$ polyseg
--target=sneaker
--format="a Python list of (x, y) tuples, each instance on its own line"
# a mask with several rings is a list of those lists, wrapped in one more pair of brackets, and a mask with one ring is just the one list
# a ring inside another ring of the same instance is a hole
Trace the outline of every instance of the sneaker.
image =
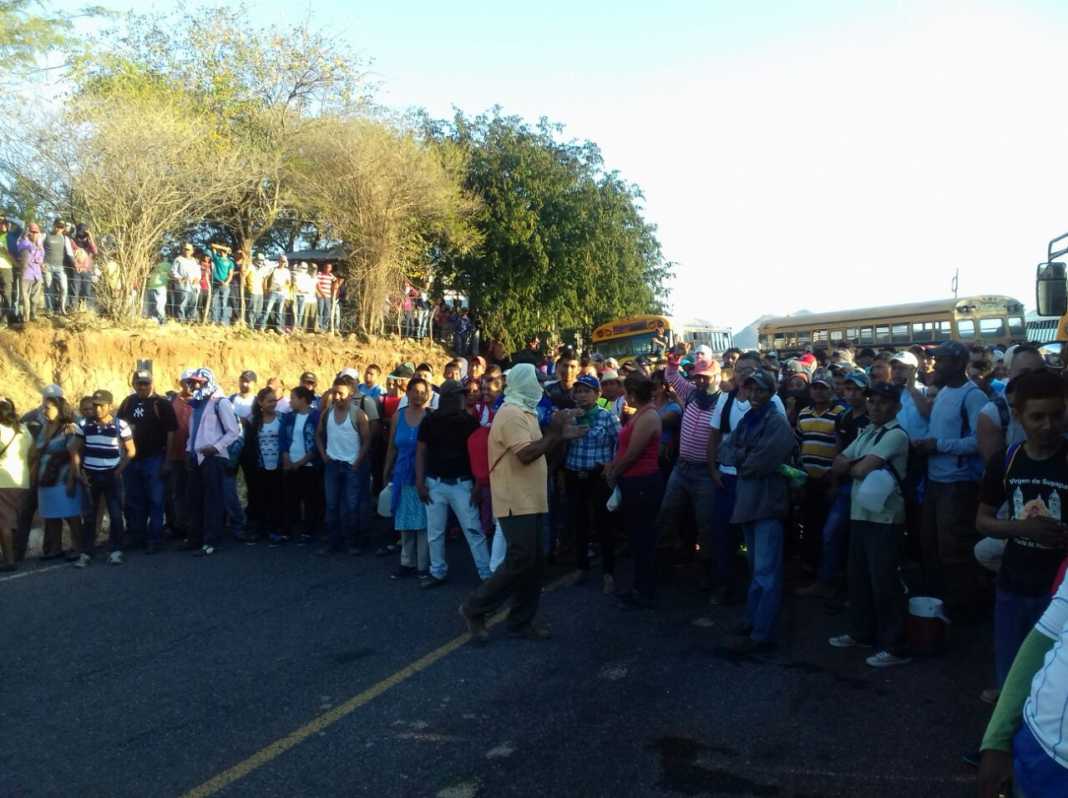
[(462, 604), (458, 610), (465, 623), (472, 642), (482, 644), (489, 641), (489, 634), (484, 621), (484, 616), (471, 616), (466, 613)]
[(215, 553), (215, 547), (210, 545), (205, 544), (198, 550), (194, 552), (194, 556), (203, 557), (210, 556)]
[(397, 581), (406, 578), (415, 576), (417, 572), (417, 568), (410, 566), (402, 566), (390, 573), (389, 578), (392, 580)]
[(73, 566), (79, 568), (83, 568), (87, 567), (91, 563), (91, 559), (90, 555), (84, 553), (79, 555), (77, 559), (74, 561)]
[(431, 575), (419, 580), (419, 588), (425, 590), (433, 589), (447, 584), (447, 578), (438, 578)]
[(871, 644), (867, 643), (863, 643), (858, 641), (848, 634), (841, 635), (829, 638), (828, 642), (832, 647), (841, 648), (848, 648), (857, 647), (872, 648)]
[(605, 574), (602, 579), (602, 592), (606, 595), (613, 595), (615, 592), (615, 587), (614, 576), (611, 574)]
[(887, 651), (880, 651), (865, 660), (869, 666), (877, 668), (884, 668), (907, 664), (911, 662), (911, 658), (897, 656)]
[(113, 551), (109, 556), (108, 561), (110, 565), (121, 565), (124, 561), (123, 556), (121, 551)]

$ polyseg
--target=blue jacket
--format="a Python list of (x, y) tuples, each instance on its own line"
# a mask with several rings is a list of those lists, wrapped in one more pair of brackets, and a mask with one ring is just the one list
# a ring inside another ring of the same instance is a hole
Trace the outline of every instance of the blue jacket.
[[(307, 420), (303, 428), (303, 437), (306, 451), (313, 454), (309, 462), (316, 467), (321, 466), (321, 460), (316, 443), (316, 435), (321, 411), (312, 408), (307, 415)], [(288, 454), (291, 445), (295, 420), (298, 414), (291, 412), (282, 415), (279, 437), (280, 454)]]

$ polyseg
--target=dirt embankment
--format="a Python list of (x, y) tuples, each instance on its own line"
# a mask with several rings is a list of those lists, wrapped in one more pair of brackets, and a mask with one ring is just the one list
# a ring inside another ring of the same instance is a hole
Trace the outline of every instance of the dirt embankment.
[(160, 393), (176, 387), (177, 378), (183, 369), (208, 366), (226, 392), (236, 391), (238, 375), (247, 368), (256, 371), (262, 387), (270, 376), (280, 376), (288, 388), (297, 384), (300, 373), (307, 369), (318, 374), (320, 391), (340, 369), (378, 363), (387, 374), (398, 362), (430, 362), (439, 375), (448, 357), (443, 348), (393, 337), (364, 340), (353, 337), (339, 338), (321, 335), (280, 336), (273, 333), (255, 333), (244, 329), (187, 327), (171, 323), (161, 327), (154, 324), (125, 328), (104, 327), (97, 322), (48, 321), (27, 325), (23, 330), (0, 330), (0, 392), (13, 398), (20, 413), (40, 403), (39, 388), (54, 381), (74, 400), (97, 389), (109, 390), (118, 398), (130, 393), (130, 375), (141, 359), (150, 361)]

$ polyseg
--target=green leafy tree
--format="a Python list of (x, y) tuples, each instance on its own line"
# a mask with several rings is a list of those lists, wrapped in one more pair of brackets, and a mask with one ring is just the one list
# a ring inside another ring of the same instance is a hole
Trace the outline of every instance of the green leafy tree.
[(613, 173), (604, 171), (602, 155), (592, 142), (560, 142), (560, 129), (543, 120), (536, 127), (496, 111), (470, 119), (459, 113), (450, 124), (422, 119), (424, 133), (433, 140), (451, 142), (465, 151), (465, 188), (481, 200), (482, 206), (474, 221), (483, 243), (468, 253), (444, 253), (435, 275), (439, 284), (466, 292), (487, 334), (513, 347), (532, 332), (590, 328), (613, 317), (662, 310), (672, 266), (663, 258), (654, 227), (642, 218), (640, 191)]

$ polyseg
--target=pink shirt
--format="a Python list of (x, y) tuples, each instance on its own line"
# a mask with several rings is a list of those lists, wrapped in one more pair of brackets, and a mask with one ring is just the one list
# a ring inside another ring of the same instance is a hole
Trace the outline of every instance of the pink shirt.
[(677, 366), (673, 367), (669, 365), (665, 371), (665, 377), (674, 388), (684, 408), (681, 421), (679, 456), (683, 460), (696, 463), (703, 463), (707, 461), (707, 450), (712, 410), (702, 411), (696, 402), (686, 402), (687, 398), (697, 389), (679, 374)]

